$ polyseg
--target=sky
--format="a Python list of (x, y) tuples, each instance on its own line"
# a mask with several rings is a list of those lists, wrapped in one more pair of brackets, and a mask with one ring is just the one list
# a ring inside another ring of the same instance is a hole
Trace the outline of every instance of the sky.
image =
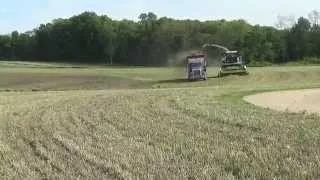
[(318, 0), (229, 0), (139, 0), (3, 0), (0, 5), (0, 34), (9, 33), (15, 30), (22, 32), (34, 29), (42, 23), (47, 23), (57, 18), (67, 18), (74, 15), (79, 14), (85, 11), (93, 11), (100, 15), (103, 14), (108, 16), (113, 19), (119, 20), (124, 19), (137, 20), (140, 13), (152, 11), (159, 17), (165, 16), (180, 19), (216, 20), (221, 19), (231, 20), (236, 19), (243, 19), (252, 24), (256, 24), (272, 26), (277, 22), (277, 15), (292, 15), (297, 18), (301, 16), (307, 17), (307, 14), (317, 7), (320, 9), (320, 1)]

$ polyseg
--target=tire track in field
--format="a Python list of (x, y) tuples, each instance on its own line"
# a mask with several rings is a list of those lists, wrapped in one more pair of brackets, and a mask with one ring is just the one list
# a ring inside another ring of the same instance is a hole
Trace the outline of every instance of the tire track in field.
[(119, 168), (114, 167), (114, 163), (113, 165), (108, 165), (108, 163), (89, 153), (83, 150), (75, 143), (70, 139), (65, 138), (59, 135), (54, 135), (53, 138), (53, 142), (57, 145), (62, 147), (63, 148), (70, 154), (78, 156), (84, 159), (86, 163), (88, 163), (91, 167), (95, 167), (100, 173), (101, 174), (103, 174), (108, 175), (104, 178), (113, 179), (125, 179), (125, 177), (123, 177), (124, 172), (118, 172)]
[[(34, 154), (34, 158), (36, 158), (48, 165), (57, 173), (55, 174), (60, 174), (64, 172), (63, 168), (59, 167), (50, 160), (54, 159), (49, 155), (52, 149), (48, 149), (45, 144), (51, 142), (42, 143), (41, 140), (36, 140), (42, 136), (47, 137), (50, 135), (50, 131), (47, 132), (48, 129), (43, 129), (42, 122), (48, 119), (47, 116), (50, 116), (51, 112), (63, 110), (59, 106), (62, 104), (68, 104), (68, 99), (72, 99), (75, 97), (69, 97), (66, 99), (57, 99), (51, 102), (45, 106), (41, 105), (47, 100), (40, 98), (35, 102), (30, 103), (33, 104), (19, 113), (24, 114), (24, 117), (36, 122), (40, 122), (37, 126), (24, 127), (20, 131), (16, 129), (17, 134), (16, 137), (21, 138), (25, 145), (22, 145), (27, 148), (23, 148), (20, 144), (20, 149), (30, 149), (30, 153)], [(114, 177), (116, 179), (121, 179), (121, 173), (117, 173), (112, 167), (102, 167), (102, 162), (95, 162), (96, 159), (98, 159), (89, 153), (82, 151), (78, 151), (77, 145), (74, 150), (81, 160), (81, 158), (88, 159), (85, 161), (98, 169), (101, 172), (111, 173), (107, 177)], [(35, 165), (28, 166), (30, 170), (37, 173), (41, 177), (47, 177), (49, 172), (46, 170), (42, 171), (40, 167), (44, 165), (39, 166)], [(59, 141), (58, 145), (64, 144), (64, 147), (66, 147), (66, 142), (72, 142), (72, 140), (68, 140), (61, 138), (54, 137), (51, 141), (55, 142)], [(20, 127), (17, 123), (22, 122), (20, 121), (10, 125), (15, 125), (10, 129)], [(28, 162), (29, 157), (26, 159), (21, 159), (20, 161)], [(23, 103), (21, 107), (25, 107)], [(37, 108), (39, 110), (33, 111)], [(76, 144), (72, 143), (68, 143), (74, 145)], [(30, 111), (30, 109), (34, 109), (34, 110)], [(24, 172), (28, 171), (28, 170), (24, 170)], [(55, 107), (59, 107), (58, 109)], [(19, 110), (19, 108), (15, 110)], [(71, 149), (71, 145), (69, 148)]]

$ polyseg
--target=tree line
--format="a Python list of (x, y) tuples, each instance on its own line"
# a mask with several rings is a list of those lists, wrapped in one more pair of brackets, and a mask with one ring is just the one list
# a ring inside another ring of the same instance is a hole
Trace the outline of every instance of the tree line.
[(206, 21), (202, 22), (197, 20), (177, 20), (166, 17), (159, 18), (152, 12), (140, 14), (139, 21), (126, 20), (113, 20), (107, 16), (103, 15), (98, 15), (93, 12), (84, 12), (66, 19), (56, 19), (49, 23), (43, 24), (31, 31), (21, 33), (15, 31), (8, 35), (0, 35), (0, 59), (24, 60), (28, 61), (32, 60), (50, 62), (103, 63), (129, 65), (162, 66), (167, 65), (171, 56), (179, 52), (196, 49), (199, 50), (204, 43), (213, 43), (222, 45), (232, 50), (238, 50), (244, 57), (247, 63), (260, 62), (281, 63), (300, 60), (305, 58), (312, 57), (316, 58), (320, 57), (320, 29), (319, 24), (320, 16), (317, 11), (313, 11), (308, 18), (300, 17), (289, 26), (285, 26), (285, 19), (280, 17), (278, 27), (254, 25), (249, 24), (244, 20), (238, 20), (228, 21), (224, 20)]

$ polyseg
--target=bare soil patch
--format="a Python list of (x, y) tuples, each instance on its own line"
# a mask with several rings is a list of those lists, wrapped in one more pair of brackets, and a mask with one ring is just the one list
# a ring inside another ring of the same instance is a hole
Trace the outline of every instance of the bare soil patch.
[(244, 100), (248, 102), (256, 105), (261, 107), (273, 109), (273, 110), (293, 112), (304, 112), (320, 114), (320, 89), (307, 89), (303, 90), (296, 90), (286, 91), (270, 92), (257, 94), (244, 97)]

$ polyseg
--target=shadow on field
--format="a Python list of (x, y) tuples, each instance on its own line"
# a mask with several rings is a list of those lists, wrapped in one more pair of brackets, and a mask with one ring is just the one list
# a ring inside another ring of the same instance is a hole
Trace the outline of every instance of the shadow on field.
[[(162, 84), (173, 83), (187, 83), (198, 82), (202, 80), (191, 80), (180, 78), (176, 79), (164, 80), (157, 81), (158, 84)], [(208, 79), (215, 79), (220, 77), (217, 76), (210, 76), (212, 77), (208, 77)]]
[(161, 80), (156, 82), (160, 84), (173, 83), (179, 83), (192, 82), (192, 81), (187, 80), (189, 79), (184, 79), (180, 78), (182, 79), (177, 79), (163, 80)]
[(218, 76), (210, 76), (212, 77), (208, 77), (208, 79), (215, 79), (220, 77)]
[(41, 66), (32, 66), (28, 68), (33, 68), (37, 69), (35, 68), (46, 69), (85, 69), (89, 67), (72, 66), (68, 67), (60, 66), (51, 67)]

